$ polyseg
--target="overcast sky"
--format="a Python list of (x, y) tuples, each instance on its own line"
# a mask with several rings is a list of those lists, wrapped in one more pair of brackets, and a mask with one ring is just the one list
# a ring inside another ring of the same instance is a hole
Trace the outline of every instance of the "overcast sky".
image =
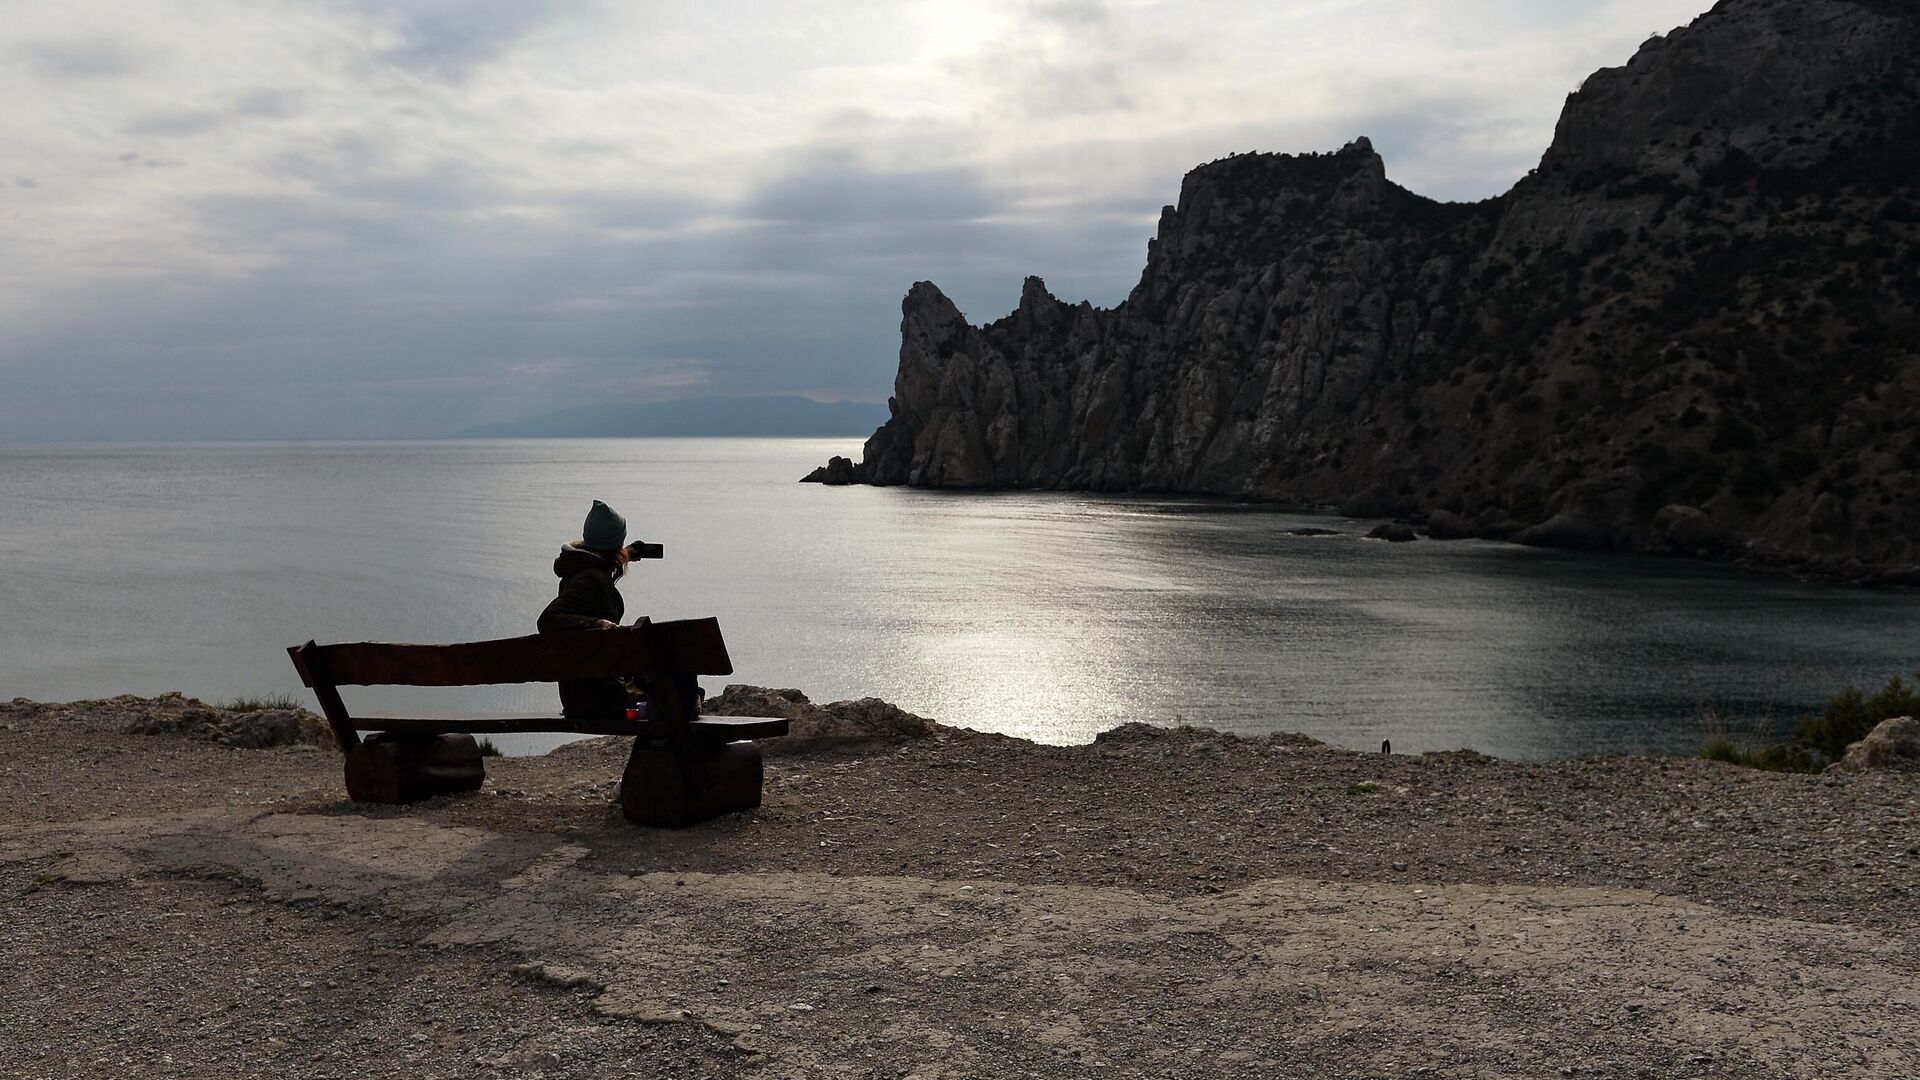
[(1232, 152), (1329, 150), (1369, 134), (1398, 182), (1438, 199), (1498, 195), (1539, 159), (1565, 96), (1595, 67), (1622, 64), (1642, 40), (1698, 16), (1709, 0), (1271, 0), (1267, 2), (768, 2), (669, 4), (576, 0), (210, 0), (0, 4), (0, 441), (419, 435), (606, 400), (794, 392), (822, 399), (884, 400), (895, 368), (900, 296), (918, 278), (937, 281), (977, 323), (1012, 309), (1024, 274), (1039, 273), (1061, 298), (1116, 304), (1136, 280), (1157, 216), (1191, 166)]

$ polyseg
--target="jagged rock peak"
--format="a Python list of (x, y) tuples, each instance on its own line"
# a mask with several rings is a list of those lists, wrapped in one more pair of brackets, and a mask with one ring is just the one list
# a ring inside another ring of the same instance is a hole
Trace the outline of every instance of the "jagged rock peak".
[(1232, 168), (1257, 168), (1276, 172), (1291, 167), (1309, 168), (1331, 164), (1347, 169), (1368, 168), (1382, 160), (1368, 136), (1360, 135), (1334, 151), (1290, 153), (1259, 151), (1229, 154), (1196, 167), (1191, 173), (1203, 173)]
[(1020, 300), (1013, 317), (1019, 329), (1029, 333), (1058, 330), (1070, 319), (1071, 307), (1053, 296), (1039, 276), (1028, 276), (1024, 281)]
[(910, 288), (903, 303), (903, 307), (909, 310), (926, 309), (954, 308), (953, 303), (934, 282), (923, 280), (914, 283)]
[(1292, 154), (1259, 152), (1235, 154), (1203, 164), (1190, 171), (1183, 181), (1178, 211), (1189, 212), (1196, 197), (1209, 191), (1221, 194), (1261, 194), (1296, 191), (1319, 195), (1329, 194), (1351, 181), (1375, 185), (1385, 181), (1385, 163), (1366, 136), (1360, 136), (1334, 152)]
[(1025, 309), (1057, 302), (1048, 289), (1043, 279), (1036, 275), (1029, 275), (1024, 280), (1019, 307)]

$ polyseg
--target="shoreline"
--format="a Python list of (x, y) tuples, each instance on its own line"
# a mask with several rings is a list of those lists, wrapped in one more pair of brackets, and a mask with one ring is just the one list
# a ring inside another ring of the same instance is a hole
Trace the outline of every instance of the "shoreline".
[(136, 735), (100, 708), (60, 714), (0, 704), (0, 890), (19, 914), (0, 943), (0, 1068), (19, 1076), (124, 1075), (121, 1058), (152, 1062), (151, 1075), (472, 1076), (1100, 1076), (1421, 1075), (1908, 1076), (1920, 1029), (1920, 773), (1771, 774), (1694, 759), (1608, 758), (1522, 764), (1462, 752), (1381, 756), (1292, 739), (1127, 725), (1085, 746), (1057, 747), (942, 727), (875, 738), (825, 734), (769, 749), (765, 805), (679, 832), (628, 827), (608, 801), (626, 740), (590, 739), (535, 757), (489, 759), (482, 791), (397, 808), (346, 802), (335, 752), (297, 745), (245, 750), (182, 734)]
[[(1597, 750), (1541, 756), (1504, 755), (1469, 747), (1411, 749), (1405, 735), (1384, 738), (1390, 748), (1349, 746), (1300, 731), (1281, 730), (1246, 732), (1214, 727), (1188, 716), (1174, 716), (1162, 721), (1126, 720), (1081, 742), (1046, 742), (1020, 734), (952, 725), (911, 714), (877, 698), (815, 703), (799, 690), (777, 690), (744, 684), (727, 684), (727, 693), (710, 695), (702, 711), (710, 715), (785, 716), (814, 735), (787, 739), (785, 746), (812, 745), (819, 741), (869, 739), (873, 717), (862, 712), (872, 702), (888, 713), (955, 737), (1002, 740), (1043, 752), (1084, 749), (1116, 737), (1130, 737), (1137, 731), (1176, 733), (1230, 745), (1256, 746), (1265, 742), (1315, 748), (1332, 753), (1412, 759), (1440, 756), (1463, 756), (1515, 767), (1623, 761), (1650, 763), (1695, 761), (1701, 750)], [(208, 699), (177, 690), (150, 697), (134, 694), (52, 701), (21, 696), (0, 700), (0, 719), (22, 712), (66, 719), (107, 716), (110, 722), (84, 721), (84, 730), (97, 733), (188, 736), (226, 746), (266, 749), (301, 743), (332, 752), (333, 740), (325, 720), (298, 696), (279, 696), (234, 709), (230, 699)], [(505, 758), (538, 758), (595, 737), (564, 735), (568, 741), (523, 752), (503, 747), (489, 753)], [(1701, 727), (1697, 741), (1704, 745), (1716, 733)], [(781, 695), (791, 695), (798, 704), (789, 706)], [(495, 742), (528, 737), (511, 735)], [(835, 719), (851, 715), (850, 723)], [(413, 715), (402, 709), (393, 715)]]
[[(1548, 550), (1576, 551), (1606, 556), (1624, 555), (1730, 567), (1743, 575), (1808, 583), (1911, 592), (1920, 591), (1920, 564), (1900, 562), (1869, 563), (1856, 557), (1838, 558), (1779, 549), (1767, 541), (1715, 534), (1707, 546), (1696, 547), (1646, 538), (1614, 544), (1606, 526), (1554, 516), (1532, 525), (1507, 521), (1498, 532), (1470, 531), (1436, 537), (1429, 534), (1435, 518), (1461, 519), (1445, 511), (1413, 510), (1403, 513), (1376, 512), (1371, 506), (1343, 508), (1346, 504), (1261, 499), (1204, 492), (1140, 489), (1109, 491), (1089, 489), (1018, 486), (927, 486), (877, 483), (849, 478), (859, 466), (848, 459), (837, 457), (797, 481), (831, 487), (856, 486), (903, 489), (948, 495), (1049, 494), (1110, 497), (1115, 499), (1176, 500), (1226, 511), (1289, 514), (1337, 519), (1362, 527), (1355, 538), (1372, 539), (1370, 527), (1405, 526), (1415, 531), (1406, 538), (1443, 543), (1472, 540)], [(1539, 541), (1520, 539), (1526, 532), (1539, 532)], [(838, 473), (833, 462), (847, 462)], [(1629, 525), (1626, 532), (1646, 531)]]

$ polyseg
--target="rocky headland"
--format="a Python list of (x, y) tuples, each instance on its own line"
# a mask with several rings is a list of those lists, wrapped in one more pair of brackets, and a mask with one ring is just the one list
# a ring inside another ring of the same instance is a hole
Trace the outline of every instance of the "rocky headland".
[(1857, 580), (1920, 585), (1920, 240), (1920, 8), (1887, 0), (1725, 0), (1689, 26), (1649, 40), (1625, 66), (1597, 71), (1570, 97), (1541, 164), (1503, 196), (1472, 204), (1439, 203), (1398, 187), (1366, 138), (1329, 154), (1241, 154), (1193, 169), (1162, 217), (1138, 285), (1115, 309), (1063, 302), (1030, 277), (1012, 315), (973, 327), (931, 281), (914, 284), (903, 302), (902, 345), (889, 421), (867, 441), (861, 462), (838, 458), (808, 478), (829, 483), (1181, 493), (1324, 507), (1421, 526), (1432, 539), (1474, 536), (1580, 548), (1678, 552)]

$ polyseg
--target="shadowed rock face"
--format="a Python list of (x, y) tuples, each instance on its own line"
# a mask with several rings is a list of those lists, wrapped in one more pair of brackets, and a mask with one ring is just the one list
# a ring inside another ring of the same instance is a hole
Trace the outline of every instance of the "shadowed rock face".
[(1105, 490), (1161, 490), (1278, 497), (1290, 458), (1312, 450), (1313, 432), (1340, 422), (1388, 367), (1410, 363), (1422, 326), (1447, 319), (1446, 303), (1457, 288), (1457, 248), (1488, 242), (1494, 218), (1484, 206), (1446, 206), (1413, 195), (1387, 181), (1381, 159), (1364, 138), (1333, 155), (1236, 157), (1194, 171), (1184, 182), (1179, 207), (1165, 210), (1140, 283), (1121, 307), (1108, 311), (1062, 303), (1030, 276), (1013, 315), (974, 329), (932, 282), (916, 283), (904, 301), (903, 340), (891, 421), (867, 445), (863, 479), (870, 482), (959, 487), (1037, 486)]
[(1395, 186), (1365, 138), (1331, 154), (1235, 156), (1194, 169), (1162, 217), (1138, 286), (1113, 310), (1063, 303), (1030, 277), (1012, 315), (974, 328), (932, 282), (917, 282), (906, 296), (892, 417), (837, 479), (879, 484), (1205, 493), (1266, 501), (1384, 506), (1419, 519), (1440, 511), (1508, 533), (1558, 521), (1534, 534), (1584, 546), (1722, 552), (1857, 576), (1920, 559), (1920, 286), (1913, 271), (1920, 223), (1920, 37), (1913, 5), (1857, 0), (1728, 0), (1687, 28), (1648, 42), (1625, 67), (1601, 70), (1570, 98), (1541, 166), (1499, 199), (1442, 205)]

